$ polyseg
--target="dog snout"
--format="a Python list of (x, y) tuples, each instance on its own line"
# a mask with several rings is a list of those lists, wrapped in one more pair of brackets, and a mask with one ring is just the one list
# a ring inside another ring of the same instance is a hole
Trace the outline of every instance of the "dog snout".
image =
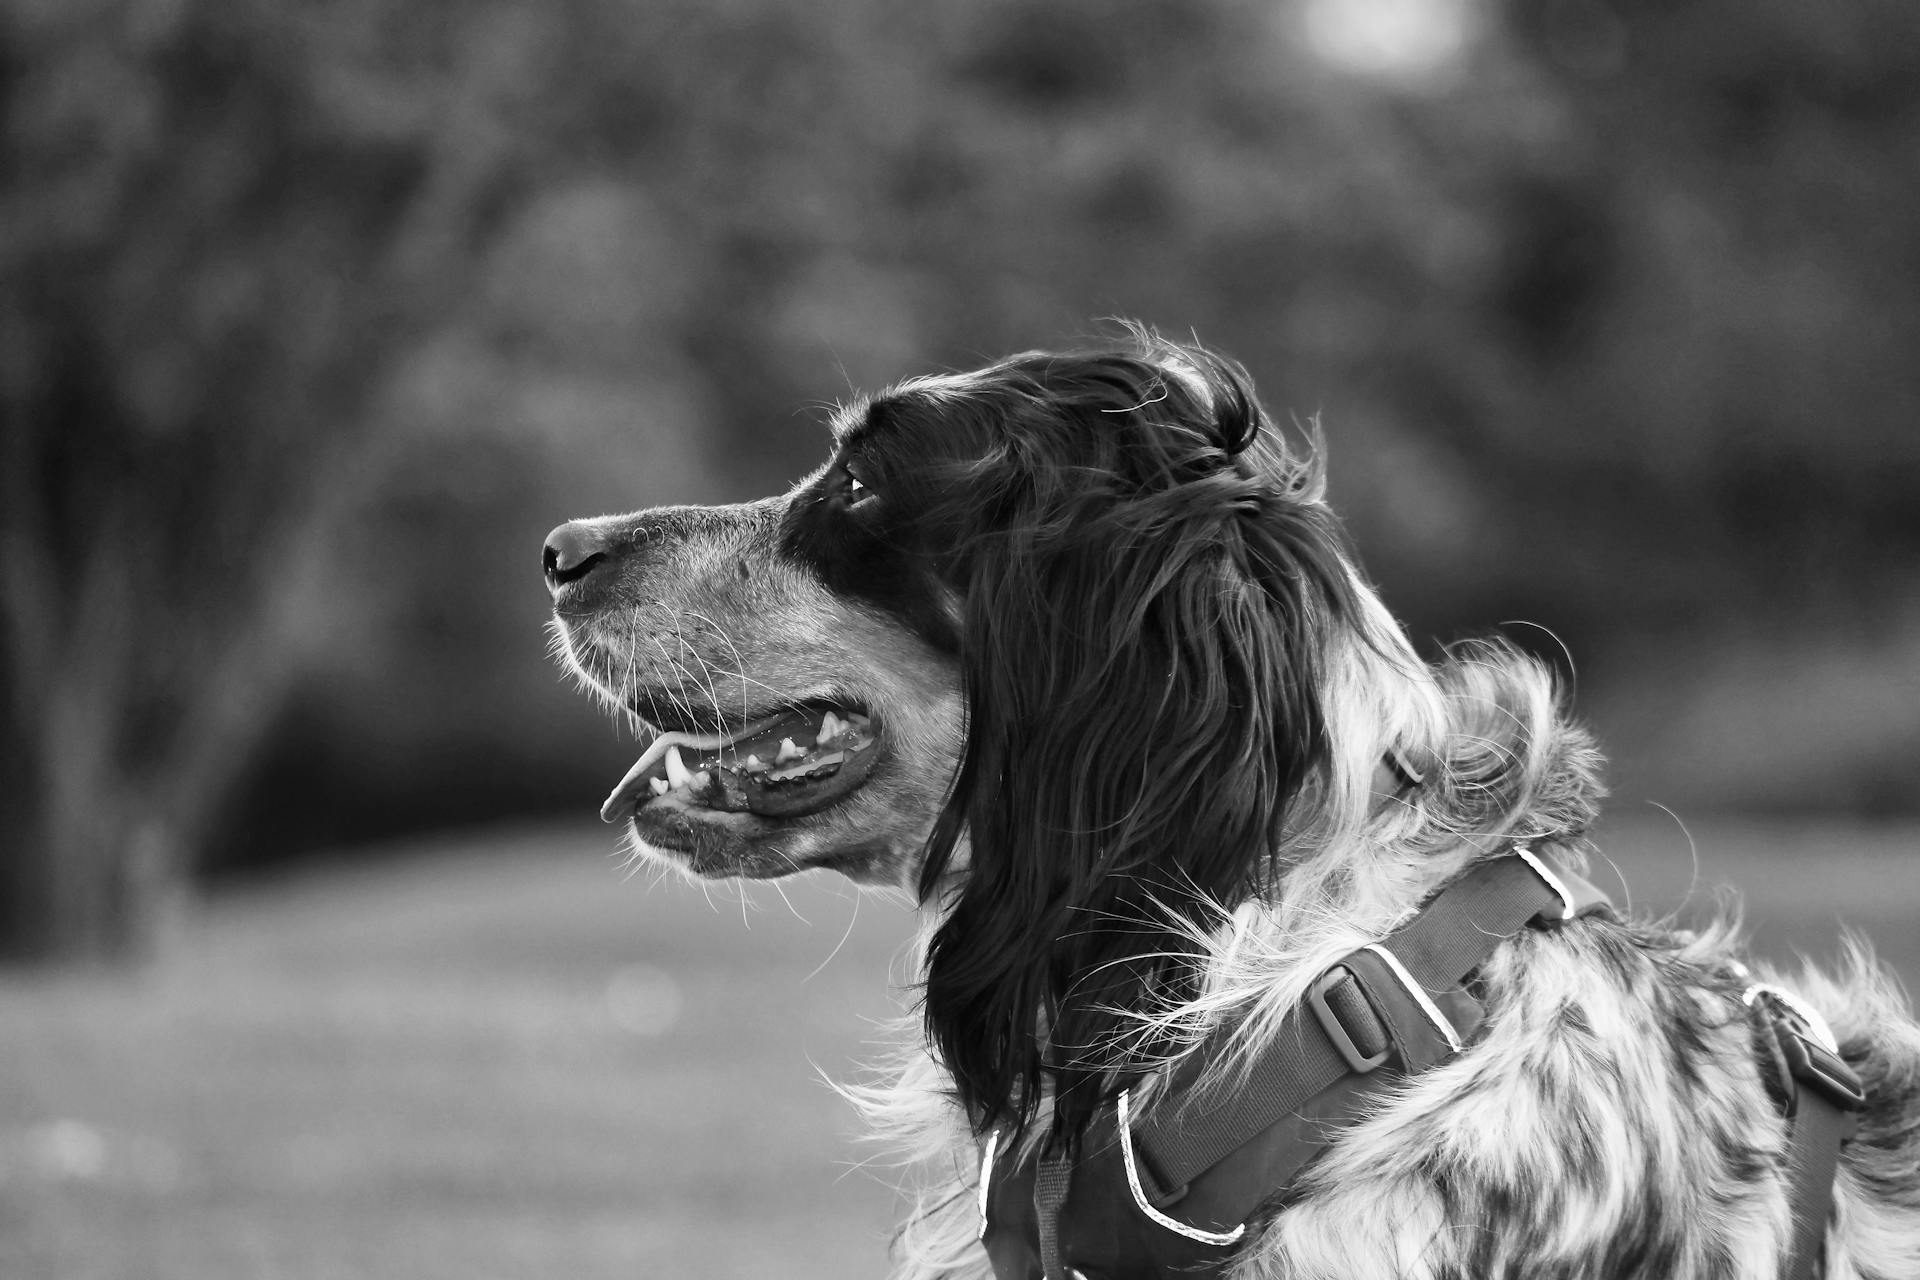
[(547, 535), (543, 551), (544, 576), (550, 594), (556, 597), (567, 587), (585, 580), (610, 562), (612, 546), (606, 534), (592, 522), (576, 521), (560, 525)]

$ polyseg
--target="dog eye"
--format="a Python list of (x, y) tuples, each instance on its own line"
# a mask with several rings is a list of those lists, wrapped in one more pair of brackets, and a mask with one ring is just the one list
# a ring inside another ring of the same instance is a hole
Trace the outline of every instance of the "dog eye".
[(876, 491), (860, 473), (866, 469), (850, 463), (843, 466), (846, 482), (845, 494), (849, 506), (858, 506), (878, 496)]

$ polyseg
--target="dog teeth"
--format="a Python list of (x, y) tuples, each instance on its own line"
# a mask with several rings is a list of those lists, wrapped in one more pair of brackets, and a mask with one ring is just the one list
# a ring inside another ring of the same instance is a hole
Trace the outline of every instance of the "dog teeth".
[(667, 779), (670, 787), (677, 790), (686, 786), (691, 779), (691, 774), (681, 757), (678, 746), (674, 745), (669, 747), (665, 755)]
[(824, 745), (840, 734), (848, 725), (842, 721), (830, 710), (825, 713), (815, 741), (815, 745)]
[(867, 716), (826, 711), (812, 740), (802, 747), (793, 737), (781, 738), (770, 760), (756, 753), (741, 758), (731, 753), (759, 737), (760, 750), (767, 750), (763, 736), (791, 712), (759, 720), (729, 734), (702, 735), (669, 731), (656, 737), (602, 804), (601, 815), (608, 822), (624, 821), (649, 800), (679, 792), (689, 802), (729, 811), (748, 808), (747, 791), (757, 796), (767, 787), (785, 787), (834, 775), (848, 758), (870, 748), (875, 740)]
[(823, 778), (837, 772), (839, 767), (846, 760), (846, 752), (836, 751), (783, 770), (775, 770), (767, 775), (767, 780), (772, 783), (785, 783), (804, 779)]

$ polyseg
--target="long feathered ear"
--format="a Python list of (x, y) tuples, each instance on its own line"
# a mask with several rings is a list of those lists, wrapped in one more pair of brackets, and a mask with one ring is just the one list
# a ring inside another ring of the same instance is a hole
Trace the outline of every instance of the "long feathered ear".
[(930, 952), (924, 1004), (931, 1039), (981, 1124), (1030, 1124), (1046, 1083), (1054, 1091), (1054, 1139), (1072, 1143), (1100, 1101), (1167, 1047), (1141, 1042), (1125, 1013), (1197, 995), (1198, 959), (1177, 922), (1244, 899), (1270, 879), (1289, 805), (1326, 757), (1319, 682), (1327, 642), (1349, 608), (1351, 578), (1336, 523), (1318, 499), (1311, 467), (1257, 467), (1247, 452), (1263, 420), (1238, 369), (1191, 351), (1171, 370), (1161, 358), (1019, 359), (990, 371), (1005, 435), (971, 482), (983, 520), (953, 571), (965, 595), (961, 653), (969, 715), (967, 748), (923, 867), (922, 896), (936, 895), (963, 838), (969, 861)]

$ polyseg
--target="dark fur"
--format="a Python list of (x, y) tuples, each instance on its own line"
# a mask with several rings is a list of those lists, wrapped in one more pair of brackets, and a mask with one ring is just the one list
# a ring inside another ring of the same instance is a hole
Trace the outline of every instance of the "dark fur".
[[(1144, 358), (1117, 354), (1075, 361), (1040, 355), (1007, 362), (969, 407), (965, 464), (952, 475), (935, 469), (926, 502), (948, 548), (945, 578), (963, 601), (961, 664), (970, 732), (951, 795), (938, 818), (918, 880), (923, 901), (942, 897), (957, 845), (970, 836), (971, 858), (931, 945), (923, 1002), (930, 1035), (967, 1105), (988, 1125), (1032, 1120), (1045, 1080), (1054, 1086), (1054, 1135), (1077, 1135), (1095, 1107), (1169, 1048), (1134, 1036), (1118, 1011), (1192, 999), (1201, 961), (1168, 912), (1197, 925), (1221, 903), (1237, 903), (1270, 882), (1290, 799), (1319, 765), (1325, 750), (1315, 658), (1346, 599), (1333, 523), (1244, 460), (1260, 424), (1243, 375), (1224, 361), (1206, 363), (1211, 406)], [(1044, 1047), (1031, 1030), (1051, 1027)]]

